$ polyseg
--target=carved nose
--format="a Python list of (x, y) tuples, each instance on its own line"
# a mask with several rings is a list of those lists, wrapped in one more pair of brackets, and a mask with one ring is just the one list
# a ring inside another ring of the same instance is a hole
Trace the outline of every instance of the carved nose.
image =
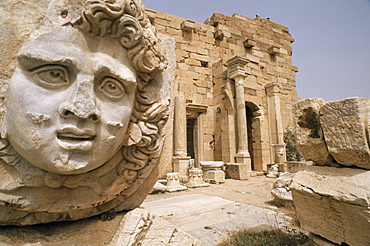
[(76, 117), (84, 119), (90, 119), (95, 122), (100, 121), (100, 112), (96, 107), (94, 98), (93, 89), (90, 89), (90, 83), (86, 82), (82, 82), (78, 86), (76, 94), (72, 101), (73, 102), (64, 102), (60, 105), (59, 112), (62, 117), (67, 118), (72, 117)]
[(94, 122), (99, 122), (100, 120), (100, 114), (98, 110), (96, 109), (92, 110), (86, 109), (82, 109), (75, 107), (75, 105), (65, 102), (66, 103), (62, 103), (59, 109), (59, 112), (62, 117), (67, 118), (75, 117), (85, 119), (89, 119), (93, 121)]

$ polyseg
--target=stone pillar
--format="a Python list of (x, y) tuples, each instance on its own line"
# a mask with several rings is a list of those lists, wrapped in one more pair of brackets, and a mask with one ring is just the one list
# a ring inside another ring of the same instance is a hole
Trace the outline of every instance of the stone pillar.
[(271, 149), (270, 154), (271, 152), (271, 161), (274, 163), (286, 163), (286, 155), (284, 139), (284, 135), (282, 123), (280, 106), (279, 89), (277, 83), (271, 83), (266, 85), (265, 89), (266, 89), (267, 96), (268, 110), (269, 128)]
[(189, 163), (190, 158), (187, 154), (186, 135), (186, 108), (185, 99), (183, 95), (175, 97), (174, 123), (174, 148), (173, 167), (173, 171), (180, 173), (182, 179), (185, 180), (187, 179), (187, 171)]
[(250, 154), (248, 150), (247, 122), (246, 109), (244, 95), (244, 79), (247, 75), (244, 67), (248, 62), (248, 60), (240, 56), (236, 56), (227, 62), (229, 66), (228, 73), (229, 78), (235, 80), (235, 86), (236, 104), (235, 106), (237, 118), (237, 129), (238, 149), (237, 153), (235, 157), (237, 163), (240, 164), (247, 165), (247, 171), (251, 171), (251, 165)]

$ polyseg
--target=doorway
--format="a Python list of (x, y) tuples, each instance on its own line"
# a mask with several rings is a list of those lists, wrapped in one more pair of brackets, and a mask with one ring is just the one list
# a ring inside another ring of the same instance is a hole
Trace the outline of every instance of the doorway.
[(248, 150), (250, 154), (251, 160), (251, 166), (252, 170), (257, 171), (263, 171), (262, 160), (262, 150), (261, 131), (260, 116), (261, 114), (258, 107), (254, 103), (250, 102), (246, 102), (247, 129), (248, 141)]
[(194, 139), (195, 131), (194, 131), (196, 119), (187, 119), (187, 132), (186, 130), (187, 138), (187, 155), (191, 157), (191, 159), (195, 159), (195, 144)]

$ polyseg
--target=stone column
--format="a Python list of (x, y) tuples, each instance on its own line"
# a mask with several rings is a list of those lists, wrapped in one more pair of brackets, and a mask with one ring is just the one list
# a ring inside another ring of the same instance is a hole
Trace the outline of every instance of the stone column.
[(282, 123), (280, 106), (279, 89), (277, 83), (271, 83), (266, 85), (267, 100), (268, 106), (268, 114), (270, 134), (271, 152), (271, 159), (273, 163), (285, 163), (286, 161), (285, 145), (284, 140), (284, 135)]
[(174, 123), (174, 148), (173, 167), (173, 171), (180, 173), (183, 180), (187, 180), (187, 171), (189, 163), (190, 158), (187, 154), (186, 135), (186, 107), (185, 100), (184, 96), (180, 95), (180, 96), (175, 97)]
[(251, 165), (250, 154), (248, 150), (247, 122), (246, 109), (244, 95), (244, 79), (247, 75), (244, 67), (248, 62), (248, 60), (240, 56), (236, 56), (227, 62), (229, 66), (228, 73), (229, 78), (235, 80), (235, 86), (236, 104), (235, 106), (237, 118), (237, 129), (238, 149), (237, 153), (235, 157), (237, 163), (247, 165), (247, 171), (251, 171)]

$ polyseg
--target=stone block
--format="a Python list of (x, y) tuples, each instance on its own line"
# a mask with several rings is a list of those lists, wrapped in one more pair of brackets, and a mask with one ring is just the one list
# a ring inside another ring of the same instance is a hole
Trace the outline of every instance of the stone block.
[(250, 48), (251, 48), (257, 45), (257, 42), (254, 40), (250, 39), (246, 39), (243, 43), (244, 47), (249, 49)]
[(308, 166), (305, 170), (297, 173), (293, 179), (291, 187), (294, 202), (300, 224), (304, 230), (315, 234), (325, 238), (332, 242), (339, 244), (345, 243), (349, 245), (369, 245), (370, 239), (370, 202), (369, 198), (370, 190), (370, 171), (361, 169), (328, 167), (316, 166)]
[(186, 157), (180, 157), (176, 156), (174, 157), (173, 158), (173, 168), (174, 172), (179, 172), (182, 177), (187, 176), (187, 172), (189, 165), (190, 157), (184, 156)]
[(189, 170), (189, 180), (187, 184), (186, 182), (186, 186), (190, 188), (205, 187), (210, 186), (210, 184), (203, 181), (203, 172), (202, 170), (197, 168), (194, 168)]
[(220, 169), (222, 168), (224, 163), (221, 161), (200, 161), (200, 165), (201, 165), (203, 171), (203, 175), (204, 181), (217, 184), (224, 183), (225, 181), (225, 173)]
[(296, 127), (296, 142), (298, 150), (305, 159), (306, 160), (310, 160), (314, 162), (319, 165), (327, 165), (332, 162), (332, 158), (329, 153), (327, 149), (321, 127), (320, 126), (320, 109), (325, 103), (323, 99), (319, 98), (311, 98), (309, 99), (301, 100), (294, 104), (293, 105), (293, 116), (295, 121)]
[(366, 169), (370, 169), (370, 147), (369, 149), (370, 138), (369, 134), (370, 130), (370, 98), (350, 98), (346, 99), (327, 103), (320, 109), (320, 122), (324, 133), (326, 145), (330, 153), (338, 163), (348, 166), (354, 165)]
[(231, 163), (226, 165), (226, 171), (229, 176), (233, 179), (241, 180), (245, 180), (249, 179), (251, 170), (249, 170), (247, 165), (243, 164), (233, 163)]
[(192, 32), (195, 28), (195, 22), (188, 20), (186, 20), (182, 22), (180, 28), (184, 31), (188, 32)]
[(268, 49), (268, 53), (271, 55), (275, 55), (280, 53), (280, 49), (278, 47), (272, 46)]
[(181, 184), (181, 179), (182, 177), (180, 173), (178, 172), (173, 172), (171, 173), (167, 173), (167, 191), (170, 192), (185, 190), (187, 189), (187, 187), (182, 185)]

